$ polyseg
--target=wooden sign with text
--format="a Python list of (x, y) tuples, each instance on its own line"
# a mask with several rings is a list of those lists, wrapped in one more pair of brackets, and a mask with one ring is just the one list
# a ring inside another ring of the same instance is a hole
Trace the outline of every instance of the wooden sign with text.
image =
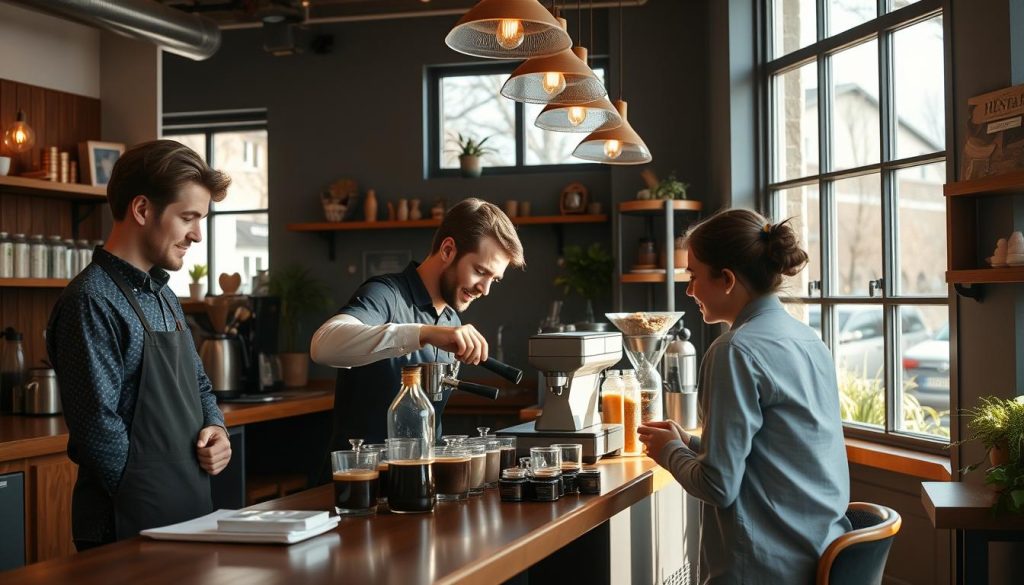
[(960, 180), (964, 180), (1007, 173), (1024, 169), (1024, 88), (1023, 84), (973, 97), (968, 100), (971, 115), (968, 125), (968, 135), (963, 147)]

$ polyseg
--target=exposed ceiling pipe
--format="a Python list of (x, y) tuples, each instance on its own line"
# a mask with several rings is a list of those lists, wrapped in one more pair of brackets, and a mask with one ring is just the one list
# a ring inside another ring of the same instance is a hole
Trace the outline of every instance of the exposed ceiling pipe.
[(110, 31), (132, 38), (153, 42), (163, 50), (195, 60), (204, 60), (215, 54), (220, 45), (221, 35), (217, 23), (206, 17), (177, 10), (153, 0), (8, 0), (35, 10)]
[[(460, 8), (425, 9), (400, 12), (384, 12), (321, 17), (313, 16), (306, 19), (303, 24), (317, 24), (384, 20), (408, 18), (443, 16), (450, 15), (461, 15), (467, 12), (473, 5)], [(221, 29), (228, 30), (258, 28), (263, 25), (260, 21), (225, 24), (220, 25)], [(585, 6), (589, 8), (610, 8), (619, 6), (618, 0), (599, 0)], [(645, 5), (648, 0), (623, 0), (622, 5), (626, 7), (637, 7)], [(569, 3), (562, 2), (557, 4), (557, 8), (566, 9), (576, 6), (574, 2)], [(326, 1), (325, 5), (335, 4), (334, 2)], [(543, 5), (548, 5), (548, 1), (541, 1)], [(311, 7), (316, 8), (315, 1)]]

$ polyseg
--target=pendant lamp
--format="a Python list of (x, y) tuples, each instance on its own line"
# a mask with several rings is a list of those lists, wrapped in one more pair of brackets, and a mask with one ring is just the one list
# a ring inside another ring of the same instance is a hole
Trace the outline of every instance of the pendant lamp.
[(445, 42), (451, 49), (464, 54), (478, 57), (500, 59), (523, 59), (553, 55), (570, 48), (572, 44), (570, 37), (551, 13), (536, 0), (482, 0), (460, 19), (446, 37)]
[(35, 131), (27, 124), (24, 112), (19, 110), (16, 115), (16, 121), (5, 132), (3, 138), (3, 144), (10, 150), (15, 153), (20, 153), (29, 150), (35, 143)]
[(634, 165), (652, 162), (652, 156), (647, 146), (630, 125), (627, 118), (627, 103), (622, 99), (624, 71), (623, 17), (622, 0), (619, 3), (619, 99), (614, 102), (622, 122), (620, 126), (610, 129), (600, 129), (588, 135), (573, 151), (573, 157), (600, 163), (618, 165)]
[(616, 100), (615, 105), (623, 123), (616, 128), (596, 131), (587, 136), (576, 148), (573, 153), (575, 157), (586, 160), (608, 164), (624, 165), (651, 163), (652, 157), (646, 145), (637, 133), (632, 129), (627, 119), (627, 103), (622, 100)]
[(565, 50), (553, 56), (529, 59), (516, 68), (501, 90), (502, 96), (521, 102), (540, 104), (580, 105), (597, 100), (607, 95), (607, 90), (587, 64), (587, 48), (575, 47), (571, 50)]
[(620, 115), (606, 96), (597, 100), (579, 105), (549, 104), (544, 108), (535, 121), (535, 126), (550, 131), (577, 133), (591, 132), (600, 129), (610, 129), (620, 126), (622, 122)]

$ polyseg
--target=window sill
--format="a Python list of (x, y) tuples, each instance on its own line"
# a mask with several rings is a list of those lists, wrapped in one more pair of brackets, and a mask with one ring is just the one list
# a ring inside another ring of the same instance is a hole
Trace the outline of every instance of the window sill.
[(950, 458), (944, 456), (925, 453), (904, 448), (880, 444), (864, 440), (847, 437), (845, 440), (848, 462), (908, 475), (925, 480), (938, 481), (952, 481)]

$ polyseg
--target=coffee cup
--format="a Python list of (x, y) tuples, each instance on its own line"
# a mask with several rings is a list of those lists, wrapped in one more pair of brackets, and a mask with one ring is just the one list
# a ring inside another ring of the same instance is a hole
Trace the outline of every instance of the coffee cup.
[(11, 167), (12, 159), (6, 156), (0, 156), (0, 176), (6, 176), (9, 172)]

